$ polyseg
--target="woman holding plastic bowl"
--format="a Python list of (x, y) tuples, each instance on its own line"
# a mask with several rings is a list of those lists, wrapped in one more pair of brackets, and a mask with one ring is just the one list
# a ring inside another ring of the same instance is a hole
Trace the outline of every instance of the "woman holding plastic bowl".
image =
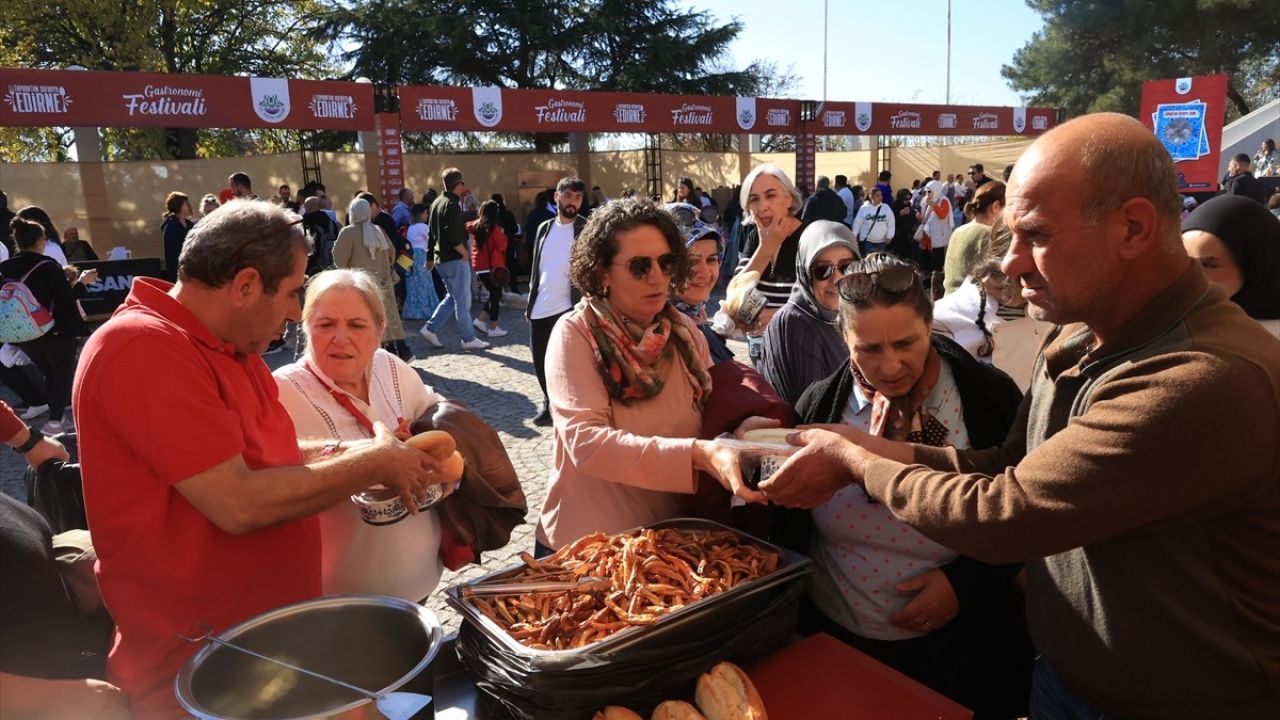
[[(302, 322), (307, 341), (303, 358), (274, 372), (281, 401), (289, 413), (300, 438), (331, 440), (335, 450), (373, 438), (375, 421), (384, 424), (403, 439), (409, 436), (409, 425), (443, 398), (423, 383), (414, 369), (380, 346), (387, 321), (382, 286), (368, 271), (338, 268), (315, 275), (307, 286)], [(326, 594), (349, 593), (387, 594), (417, 602), (430, 594), (439, 581), (442, 566), (438, 556), (442, 531), (435, 511), (430, 508), (383, 525), (366, 524), (355, 503), (346, 501), (321, 513), (323, 590)], [(446, 486), (442, 495), (453, 490)]]

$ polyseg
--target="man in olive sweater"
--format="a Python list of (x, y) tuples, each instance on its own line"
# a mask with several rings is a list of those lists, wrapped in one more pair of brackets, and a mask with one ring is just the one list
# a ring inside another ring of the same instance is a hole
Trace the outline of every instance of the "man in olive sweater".
[(914, 446), (850, 431), (808, 430), (792, 438), (805, 447), (760, 488), (777, 504), (810, 508), (853, 481), (923, 533), (958, 552), (993, 563), (1027, 560), (1026, 615), (1039, 653), (1033, 686), (1031, 717), (1148, 719), (1280, 717), (1280, 345), (1213, 285), (1179, 247), (1179, 199), (1171, 160), (1151, 132), (1124, 115), (1098, 114), (1075, 119), (1044, 135), (1019, 159), (1010, 182), (1005, 219), (1015, 234), (1004, 270), (1019, 282), (1037, 318), (1060, 324), (1045, 341), (1020, 418), (1002, 447), (979, 451)]

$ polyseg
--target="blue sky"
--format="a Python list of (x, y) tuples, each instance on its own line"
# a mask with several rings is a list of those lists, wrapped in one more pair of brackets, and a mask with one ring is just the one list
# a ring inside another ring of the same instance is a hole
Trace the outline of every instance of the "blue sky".
[[(856, 100), (943, 103), (946, 98), (946, 0), (917, 0), (905, 3), (887, 1), (829, 0), (827, 99), (846, 101)], [(951, 101), (956, 104), (1014, 106), (1023, 104), (1000, 75), (1000, 70), (1043, 24), (1041, 17), (1020, 0), (952, 0)], [(724, 22), (737, 15), (745, 27), (732, 48), (735, 65), (741, 67), (756, 59), (774, 60), (784, 69), (790, 64), (801, 82), (800, 98), (822, 99), (822, 50), (823, 0), (691, 0), (685, 5), (710, 12)]]

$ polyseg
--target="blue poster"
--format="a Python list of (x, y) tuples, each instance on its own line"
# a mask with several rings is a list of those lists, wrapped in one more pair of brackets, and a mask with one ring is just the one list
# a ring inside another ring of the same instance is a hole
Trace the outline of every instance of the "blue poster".
[(1206, 103), (1198, 101), (1183, 103), (1159, 104), (1153, 116), (1155, 134), (1168, 151), (1174, 162), (1196, 160), (1209, 153), (1209, 142), (1205, 130)]

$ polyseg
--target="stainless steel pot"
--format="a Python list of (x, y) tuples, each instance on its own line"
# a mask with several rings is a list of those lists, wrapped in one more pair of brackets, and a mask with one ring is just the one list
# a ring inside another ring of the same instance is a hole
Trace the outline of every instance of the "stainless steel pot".
[[(442, 629), (432, 611), (403, 599), (372, 595), (325, 596), (261, 614), (218, 635), (219, 639), (376, 693), (393, 690), (431, 694), (431, 675), (426, 670), (440, 648)], [(175, 678), (175, 694), (185, 710), (200, 718), (223, 720), (309, 720), (321, 718), (368, 719), (382, 718), (372, 701), (342, 687), (245, 654), (229, 647), (211, 644), (199, 649)], [(434, 709), (430, 705), (416, 717), (431, 718)]]

